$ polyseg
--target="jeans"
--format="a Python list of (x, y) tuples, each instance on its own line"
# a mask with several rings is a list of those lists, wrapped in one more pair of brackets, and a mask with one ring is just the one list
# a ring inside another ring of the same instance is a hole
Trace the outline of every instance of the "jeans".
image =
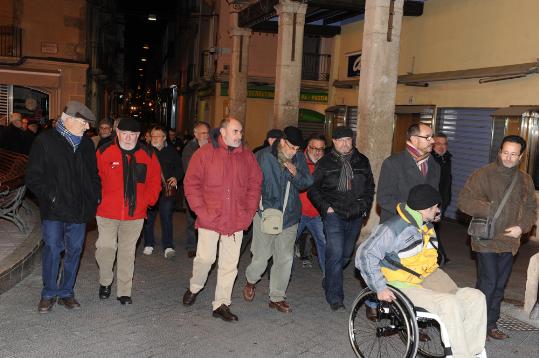
[(305, 229), (306, 227), (314, 238), (317, 251), (319, 264), (323, 275), (325, 274), (325, 262), (326, 240), (324, 233), (324, 229), (322, 221), (320, 216), (312, 217), (302, 215), (300, 221), (298, 225), (298, 229), (296, 238), (296, 242)]
[(504, 290), (511, 272), (513, 263), (513, 257), (511, 252), (499, 253), (483, 253), (477, 252), (478, 277), (476, 287), (485, 295), (487, 306), (487, 329), (497, 328), (497, 322), (500, 316), (500, 308), (504, 293)]
[(362, 217), (350, 220), (344, 220), (340, 218), (334, 213), (328, 213), (323, 221), (326, 238), (325, 265), (325, 287), (326, 299), (329, 304), (342, 304), (344, 299), (343, 284), (343, 268), (347, 265), (354, 250), (357, 239), (360, 232), (363, 219)]
[(190, 209), (189, 205), (186, 200), (186, 238), (187, 236), (186, 245), (186, 249), (189, 251), (195, 251), (197, 247), (197, 233), (195, 227), (196, 218), (196, 214)]
[(175, 202), (175, 198), (168, 198), (161, 194), (158, 204), (158, 207), (148, 209), (147, 214), (147, 218), (145, 221), (143, 230), (144, 236), (144, 246), (154, 247), (155, 243), (154, 228), (155, 220), (158, 210), (160, 215), (161, 225), (161, 231), (162, 249), (164, 250), (168, 248), (174, 248), (172, 235), (173, 229), (172, 221)]
[[(56, 296), (61, 298), (74, 297), (74, 292), (73, 288), (75, 283), (85, 236), (85, 232), (86, 224), (71, 223), (67, 223), (59, 221), (43, 220), (42, 225), (43, 242), (42, 257), (42, 274), (43, 286), (41, 297), (45, 299), (50, 299)], [(61, 253), (65, 251), (60, 283), (58, 286), (58, 277), (61, 258)]]

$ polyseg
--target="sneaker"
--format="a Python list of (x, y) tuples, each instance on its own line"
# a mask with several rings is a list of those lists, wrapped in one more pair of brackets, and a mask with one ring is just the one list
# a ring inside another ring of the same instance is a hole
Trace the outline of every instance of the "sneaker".
[(169, 259), (170, 258), (174, 257), (176, 255), (176, 251), (172, 248), (166, 248), (164, 254), (165, 258)]
[(302, 267), (305, 268), (312, 268), (312, 263), (310, 259), (303, 259), (302, 262)]
[(298, 258), (302, 257), (301, 256), (299, 248), (299, 246), (297, 245), (294, 246), (295, 250), (294, 248), (295, 256)]
[(150, 246), (148, 246), (144, 248), (143, 253), (145, 255), (152, 255), (154, 248)]

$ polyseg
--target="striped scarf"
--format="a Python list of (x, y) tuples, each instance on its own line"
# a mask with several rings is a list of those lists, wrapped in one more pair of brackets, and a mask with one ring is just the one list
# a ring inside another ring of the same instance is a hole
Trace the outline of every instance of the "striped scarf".
[(422, 154), (414, 147), (411, 145), (407, 143), (407, 150), (414, 159), (418, 168), (423, 176), (426, 176), (428, 172), (428, 164), (427, 162), (430, 155), (430, 152), (429, 152)]
[(77, 136), (72, 133), (68, 130), (65, 127), (62, 120), (58, 120), (56, 125), (55, 128), (68, 142), (73, 148), (73, 152), (75, 152), (80, 144), (82, 140), (82, 136)]
[(347, 154), (341, 154), (334, 149), (332, 151), (336, 157), (340, 160), (341, 164), (340, 177), (339, 175), (338, 191), (345, 192), (352, 190), (352, 182), (354, 175), (352, 167), (350, 162), (353, 151)]

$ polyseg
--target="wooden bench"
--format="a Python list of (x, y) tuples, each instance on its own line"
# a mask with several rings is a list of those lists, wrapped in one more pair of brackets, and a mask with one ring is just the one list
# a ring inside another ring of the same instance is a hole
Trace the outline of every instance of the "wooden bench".
[(0, 149), (0, 218), (14, 223), (21, 232), (26, 233), (27, 229), (27, 225), (18, 212), (23, 205), (23, 201), (26, 189), (24, 181), (25, 174), (28, 157), (25, 155), (3, 149)]

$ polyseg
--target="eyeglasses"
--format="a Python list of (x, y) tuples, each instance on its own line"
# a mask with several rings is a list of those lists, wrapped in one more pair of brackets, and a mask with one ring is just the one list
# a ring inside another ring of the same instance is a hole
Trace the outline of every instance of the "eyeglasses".
[(320, 147), (308, 146), (309, 149), (316, 152), (323, 152), (325, 149), (325, 147)]
[(422, 138), (428, 140), (426, 141), (430, 141), (433, 140), (433, 136), (432, 135), (428, 136), (414, 135), (414, 136)]
[(84, 125), (84, 126), (89, 125), (88, 121), (85, 120), (81, 118), (75, 117), (71, 117), (73, 118), (80, 123)]

